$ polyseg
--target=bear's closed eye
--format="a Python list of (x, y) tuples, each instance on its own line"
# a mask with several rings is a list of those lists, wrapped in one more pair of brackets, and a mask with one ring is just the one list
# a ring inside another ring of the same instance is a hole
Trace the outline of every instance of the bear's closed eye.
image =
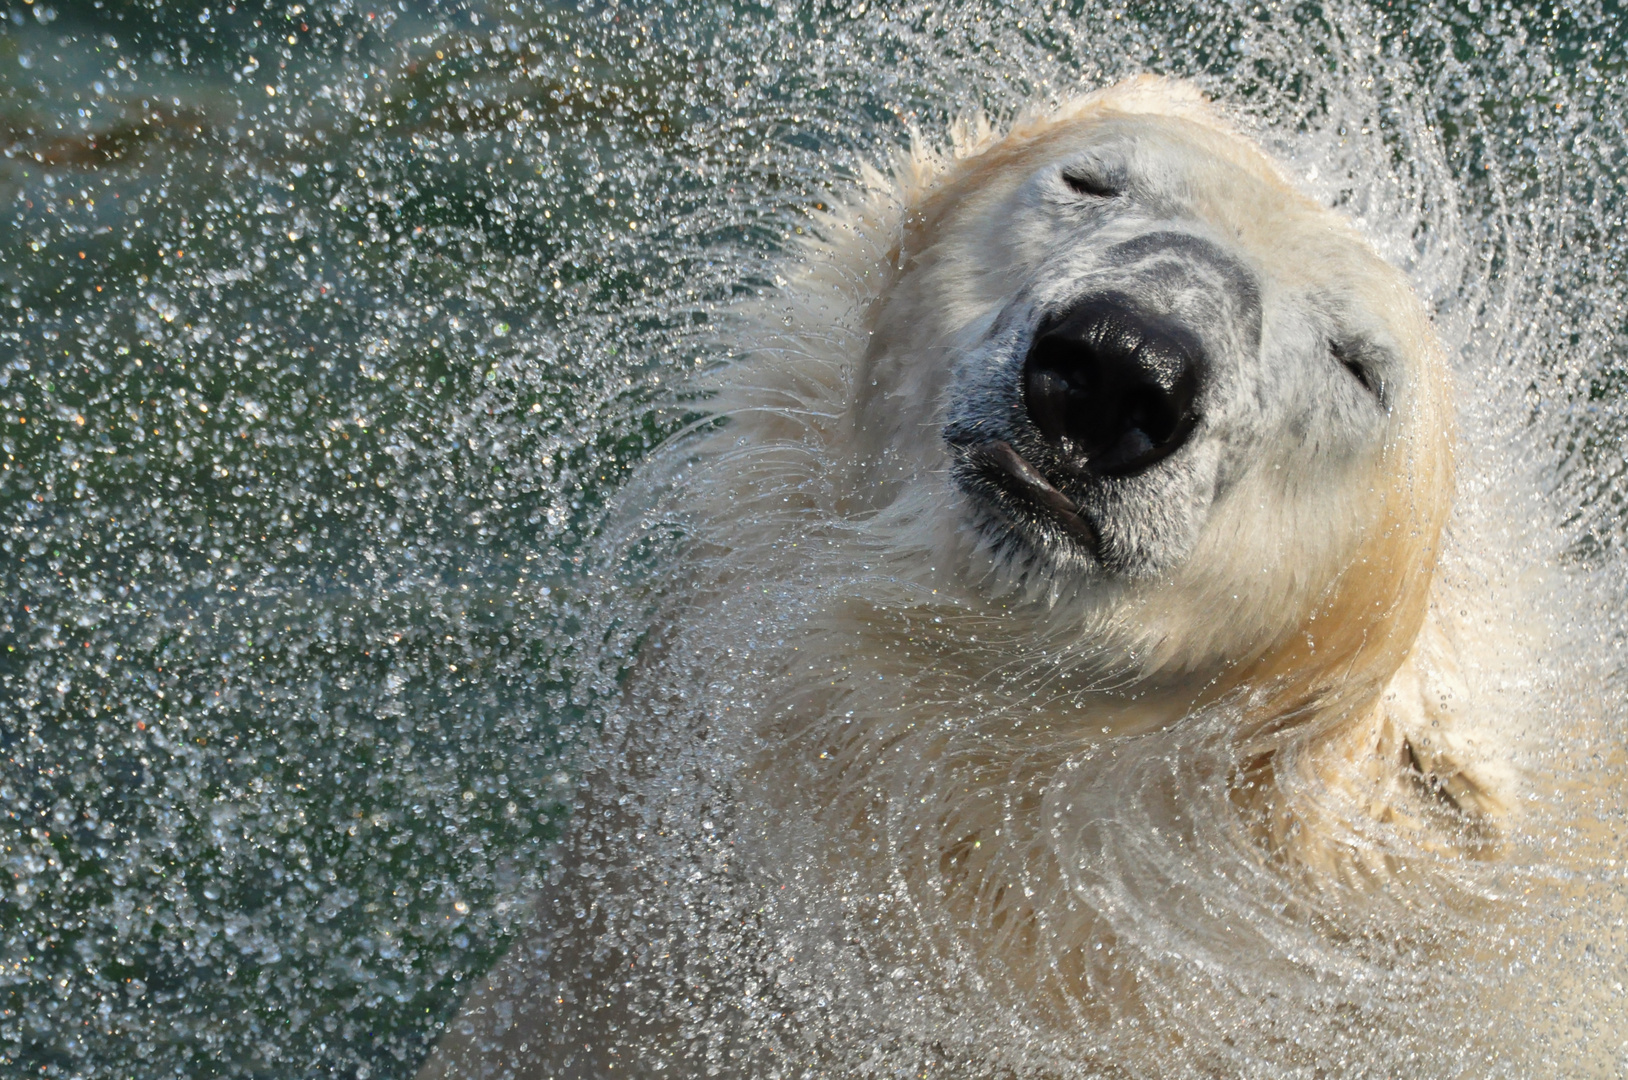
[(1123, 193), (1120, 186), (1100, 176), (1075, 172), (1065, 172), (1062, 177), (1067, 186), (1078, 194), (1099, 198), (1113, 198)]
[(1360, 350), (1358, 346), (1345, 342), (1331, 341), (1329, 345), (1330, 354), (1342, 366), (1370, 393), (1383, 402), (1383, 383), (1356, 357)]

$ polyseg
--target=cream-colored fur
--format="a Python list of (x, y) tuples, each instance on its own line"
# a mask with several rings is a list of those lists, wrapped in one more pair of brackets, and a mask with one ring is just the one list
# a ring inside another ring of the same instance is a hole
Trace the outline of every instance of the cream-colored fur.
[[(715, 376), (715, 408), (728, 422), (670, 446), (624, 498), (617, 550), (665, 549), (647, 574), (606, 568), (606, 670), (624, 680), (591, 763), (591, 791), (536, 928), (472, 998), (424, 1075), (832, 1075), (1170, 1075), (1311, 1067), (1370, 1038), (1364, 1025), (1413, 1022), (1349, 987), (1387, 985), (1391, 941), (1431, 932), (1408, 908), (1473, 903), (1473, 865), (1494, 854), (1518, 785), (1499, 744), (1468, 718), (1458, 599), (1434, 581), (1453, 490), (1451, 388), (1430, 326), (1405, 281), (1336, 216), (1304, 198), (1188, 85), (1145, 77), (1018, 120), (1004, 133), (967, 123), (944, 154), (918, 145), (827, 213), (787, 284), (746, 318), (747, 355)], [(1179, 560), (1152, 573), (1112, 574), (1013, 548), (972, 525), (943, 439), (948, 391), (1033, 279), (1072, 257), (1054, 227), (1017, 216), (1038, 173), (1111, 135), (1150, 173), (1147, 215), (1202, 233), (1260, 275), (1266, 337), (1287, 356), (1306, 335), (1284, 321), (1321, 296), (1397, 355), (1383, 412), (1355, 415), (1342, 431), (1258, 439), (1196, 522)], [(1282, 993), (1278, 1029), (1250, 1031), (1249, 994)], [(630, 625), (649, 636), (621, 652)]]

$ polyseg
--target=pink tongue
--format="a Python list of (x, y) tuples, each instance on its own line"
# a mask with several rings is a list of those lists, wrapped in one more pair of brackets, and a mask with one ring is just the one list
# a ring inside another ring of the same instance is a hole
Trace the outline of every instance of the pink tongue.
[(1050, 510), (1057, 520), (1095, 552), (1100, 541), (1095, 529), (1079, 512), (1078, 507), (1059, 491), (1040, 473), (1005, 441), (996, 440), (981, 444), (978, 450), (1015, 482), (1033, 499)]

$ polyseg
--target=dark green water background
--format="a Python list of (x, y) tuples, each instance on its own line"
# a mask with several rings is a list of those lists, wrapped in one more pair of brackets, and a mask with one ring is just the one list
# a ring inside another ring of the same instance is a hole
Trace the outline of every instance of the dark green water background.
[(1533, 401), (1583, 413), (1554, 429), (1583, 557), (1605, 559), (1620, 546), (1620, 259), (1622, 23), (1616, 10), (1205, 5), (607, 5), (378, 3), (0, 2), (0, 28), (0, 1069), (49, 1076), (409, 1076), (467, 983), (497, 957), (575, 791), (566, 751), (602, 690), (576, 676), (583, 558), (605, 499), (684, 414), (657, 407), (686, 374), (725, 358), (729, 301), (773, 285), (775, 255), (859, 164), (974, 105), (1003, 112), (1029, 97), (1144, 69), (1197, 76), (1229, 102), (1291, 132), (1327, 111), (1325, 82), (1357, 66), (1398, 89), (1440, 138), (1494, 277), (1540, 247), (1550, 260), (1503, 295), (1516, 307), (1546, 295)]

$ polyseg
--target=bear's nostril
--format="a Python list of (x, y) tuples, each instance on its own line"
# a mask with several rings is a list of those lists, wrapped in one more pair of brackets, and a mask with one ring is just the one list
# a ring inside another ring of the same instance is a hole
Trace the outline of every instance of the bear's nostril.
[(1143, 470), (1181, 447), (1193, 427), (1199, 375), (1196, 346), (1182, 329), (1132, 312), (1126, 304), (1109, 299), (1094, 299), (1078, 304), (1042, 325), (1024, 366), (1024, 403), (1030, 417), (1044, 438), (1074, 462), (1099, 475), (1126, 475)]

